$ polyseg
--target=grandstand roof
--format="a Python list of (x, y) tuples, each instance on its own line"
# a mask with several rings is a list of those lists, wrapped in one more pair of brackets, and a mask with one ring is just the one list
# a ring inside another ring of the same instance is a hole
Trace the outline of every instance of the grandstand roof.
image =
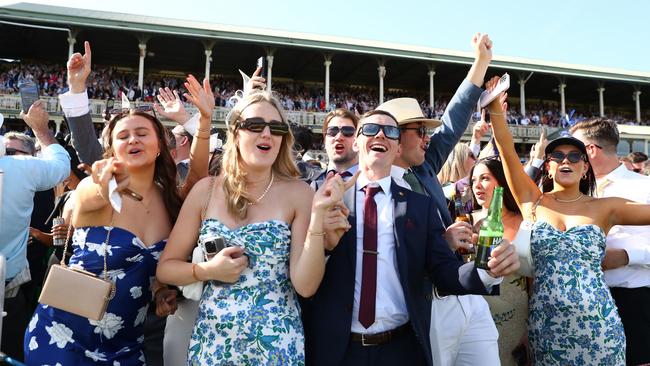
[[(341, 37), (319, 35), (268, 29), (264, 29), (146, 16), (26, 3), (19, 3), (0, 8), (0, 19), (55, 24), (66, 27), (88, 27), (179, 36), (188, 36), (209, 39), (259, 43), (269, 46), (285, 46), (315, 49), (336, 52), (350, 52), (383, 57), (392, 57), (434, 62), (471, 64), (474, 57), (471, 53), (434, 48)], [(582, 77), (638, 83), (650, 84), (650, 73), (591, 66), (570, 64), (495, 55), (492, 65), (503, 69), (539, 72), (563, 76)]]

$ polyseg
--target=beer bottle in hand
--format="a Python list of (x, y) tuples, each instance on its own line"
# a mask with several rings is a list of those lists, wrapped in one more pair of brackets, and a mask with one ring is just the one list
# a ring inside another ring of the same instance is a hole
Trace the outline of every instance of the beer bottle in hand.
[(502, 205), (503, 187), (495, 187), (493, 193), (487, 216), (482, 223), (480, 229), (475, 262), (475, 267), (488, 270), (487, 262), (491, 256), (492, 249), (499, 245), (502, 239), (504, 230), (502, 220)]
[[(455, 205), (455, 222), (466, 222), (472, 225), (473, 223), (472, 216), (466, 212), (465, 206), (463, 205), (461, 195), (457, 195), (454, 201)], [(470, 244), (470, 249), (462, 248), (458, 248), (458, 253), (462, 255), (469, 255), (475, 252), (473, 245)]]

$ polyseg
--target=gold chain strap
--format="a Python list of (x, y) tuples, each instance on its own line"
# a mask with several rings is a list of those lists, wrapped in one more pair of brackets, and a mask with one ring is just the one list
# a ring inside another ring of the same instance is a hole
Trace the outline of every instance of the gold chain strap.
[[(107, 231), (107, 233), (103, 248), (104, 249), (103, 262), (103, 279), (106, 281), (111, 283), (111, 292), (108, 298), (110, 301), (115, 295), (116, 291), (116, 287), (114, 282), (108, 280), (107, 257), (107, 253), (108, 245), (110, 238), (110, 234), (113, 228), (114, 222), (114, 212), (111, 208), (111, 220), (109, 228)], [(72, 231), (72, 225), (69, 223), (61, 261), (61, 266), (66, 267), (65, 261), (65, 257), (67, 252), (68, 244), (70, 240), (70, 236)]]

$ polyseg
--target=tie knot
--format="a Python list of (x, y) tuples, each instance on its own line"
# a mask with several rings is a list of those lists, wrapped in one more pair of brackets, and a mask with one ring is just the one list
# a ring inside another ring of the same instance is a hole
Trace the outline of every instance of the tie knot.
[(381, 186), (372, 183), (364, 187), (364, 189), (366, 196), (366, 198), (370, 197), (370, 198), (374, 197), (377, 193), (381, 191)]
[(348, 171), (342, 171), (344, 172), (335, 173), (338, 175), (342, 178), (351, 177), (352, 175), (353, 174)]

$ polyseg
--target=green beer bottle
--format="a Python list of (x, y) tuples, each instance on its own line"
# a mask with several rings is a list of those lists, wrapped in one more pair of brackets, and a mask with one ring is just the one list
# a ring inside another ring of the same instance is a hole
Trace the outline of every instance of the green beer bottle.
[(502, 220), (502, 207), (503, 187), (494, 187), (493, 196), (488, 211), (488, 215), (481, 224), (475, 261), (475, 267), (488, 270), (487, 263), (491, 255), (491, 251), (497, 246), (499, 245), (502, 239), (504, 230)]

